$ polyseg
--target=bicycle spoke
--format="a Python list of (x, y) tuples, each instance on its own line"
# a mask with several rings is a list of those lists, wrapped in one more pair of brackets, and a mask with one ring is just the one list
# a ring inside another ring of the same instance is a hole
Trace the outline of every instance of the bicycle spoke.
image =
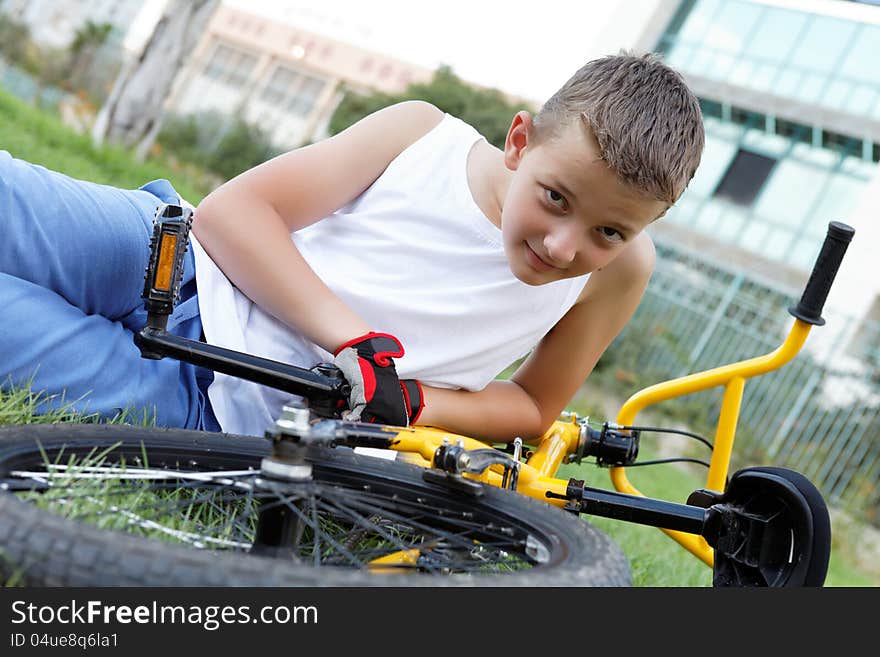
[(525, 558), (512, 556), (525, 545), (511, 527), (475, 521), (466, 510), (439, 509), (425, 498), (394, 494), (381, 495), (359, 488), (308, 484), (299, 489), (283, 484), (256, 484), (258, 473), (254, 469), (212, 472), (173, 471), (127, 465), (53, 463), (41, 470), (23, 469), (10, 473), (12, 477), (48, 485), (48, 489), (32, 495), (50, 505), (61, 507), (71, 517), (101, 526), (113, 527), (201, 549), (247, 551), (252, 548), (258, 513), (282, 507), (290, 511), (301, 526), (289, 548), (294, 558), (309, 558), (315, 567), (331, 565), (373, 569), (384, 572), (468, 573), (490, 568), (516, 568), (529, 564)]

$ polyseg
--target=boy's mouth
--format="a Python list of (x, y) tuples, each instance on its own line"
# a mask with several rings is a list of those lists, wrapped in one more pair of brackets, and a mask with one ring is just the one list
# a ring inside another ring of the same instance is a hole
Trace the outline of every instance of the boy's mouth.
[(531, 267), (537, 271), (541, 272), (545, 272), (557, 269), (558, 268), (546, 262), (531, 248), (527, 242), (525, 242), (526, 260)]

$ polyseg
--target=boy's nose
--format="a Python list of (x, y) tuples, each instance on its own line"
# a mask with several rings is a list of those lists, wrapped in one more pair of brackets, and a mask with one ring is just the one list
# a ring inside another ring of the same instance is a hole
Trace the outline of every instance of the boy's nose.
[(565, 266), (572, 263), (577, 252), (577, 238), (568, 231), (562, 230), (558, 230), (547, 234), (544, 239), (544, 247), (549, 257), (553, 260), (553, 264), (560, 266)]

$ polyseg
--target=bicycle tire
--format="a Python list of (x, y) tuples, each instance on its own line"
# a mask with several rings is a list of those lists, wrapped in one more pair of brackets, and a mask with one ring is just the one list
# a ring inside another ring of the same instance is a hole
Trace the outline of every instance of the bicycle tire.
[[(0, 573), (10, 582), (31, 586), (78, 587), (109, 586), (381, 586), (580, 586), (630, 586), (629, 564), (619, 547), (607, 536), (579, 518), (550, 505), (507, 490), (485, 486), (477, 499), (424, 480), (424, 469), (409, 464), (356, 454), (348, 448), (310, 450), (308, 459), (313, 465), (316, 479), (329, 488), (343, 490), (351, 483), (359, 490), (384, 491), (385, 498), (429, 500), (435, 512), (429, 522), (442, 524), (447, 509), (469, 508), (481, 522), (504, 522), (544, 544), (548, 557), (529, 570), (487, 574), (406, 574), (375, 572), (334, 566), (312, 567), (306, 563), (239, 552), (198, 549), (100, 527), (68, 518), (21, 499), (22, 493), (14, 490), (23, 478), (11, 473), (51, 463), (54, 457), (86, 454), (96, 449), (136, 461), (140, 454), (149, 460), (150, 472), (171, 471), (172, 465), (184, 462), (189, 472), (230, 471), (257, 467), (271, 449), (268, 439), (194, 431), (120, 425), (64, 424), (0, 427)], [(130, 466), (126, 471), (133, 476), (138, 472)], [(26, 493), (36, 501), (41, 494)]]
[(725, 502), (738, 508), (740, 513), (753, 518), (762, 518), (767, 523), (762, 534), (765, 544), (758, 557), (750, 553), (747, 545), (734, 544), (737, 552), (716, 550), (713, 578), (713, 586), (720, 587), (742, 586), (801, 587), (822, 587), (827, 574), (832, 541), (829, 514), (821, 493), (803, 474), (781, 467), (764, 466), (745, 468), (736, 472), (730, 479), (725, 496)]

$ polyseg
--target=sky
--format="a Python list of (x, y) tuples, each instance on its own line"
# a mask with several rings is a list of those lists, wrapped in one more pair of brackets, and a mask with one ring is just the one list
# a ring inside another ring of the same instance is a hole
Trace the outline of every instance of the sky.
[[(460, 77), (475, 83), (498, 88), (508, 93), (539, 102), (545, 100), (586, 61), (631, 45), (638, 31), (633, 25), (633, 16), (649, 11), (657, 0), (628, 0), (624, 3), (593, 0), (543, 0), (491, 2), (471, 0), (443, 0), (439, 2), (421, 2), (401, 0), (323, 0), (319, 2), (304, 2), (293, 0), (223, 0), (226, 4), (284, 19), (308, 29), (386, 53), (404, 60), (431, 68), (448, 63)], [(146, 6), (161, 6), (165, 0), (147, 0)]]

